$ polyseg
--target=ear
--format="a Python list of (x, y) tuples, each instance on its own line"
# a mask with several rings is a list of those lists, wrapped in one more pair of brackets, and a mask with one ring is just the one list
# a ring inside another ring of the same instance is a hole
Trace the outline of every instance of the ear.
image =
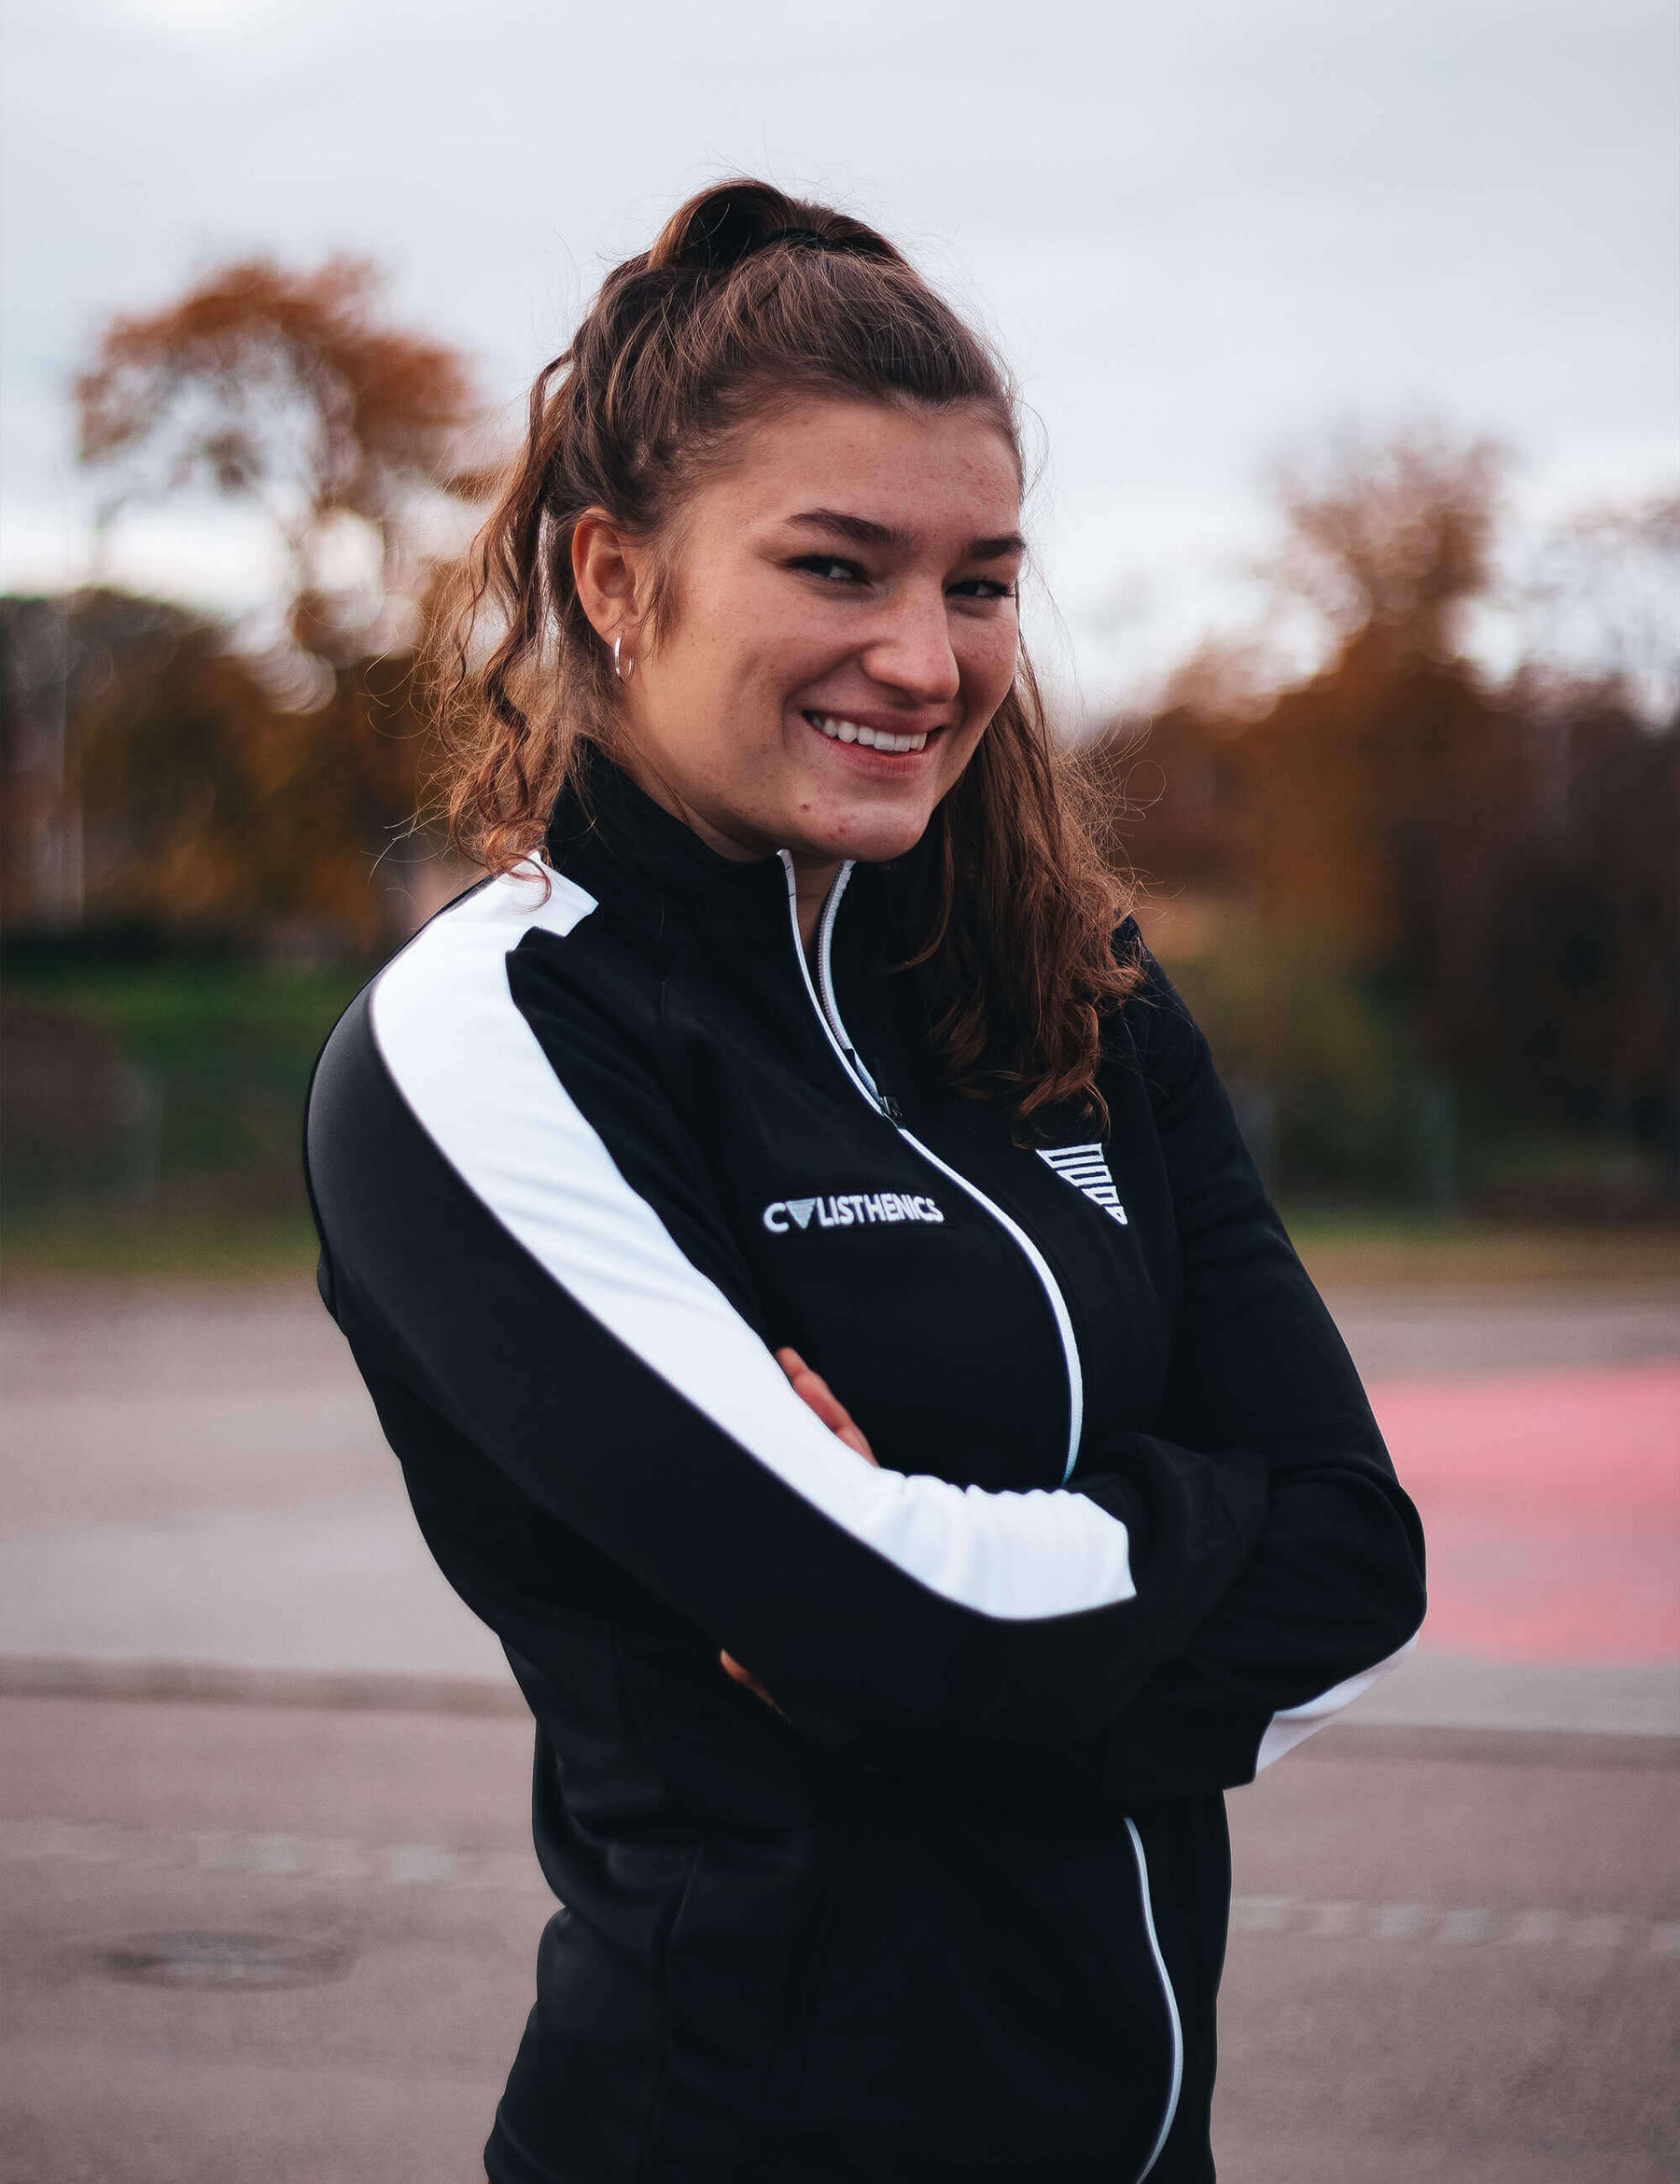
[(644, 575), (645, 555), (618, 527), (606, 511), (597, 507), (587, 510), (575, 521), (571, 540), (571, 562), (574, 583), (582, 609), (596, 633), (609, 644), (615, 637), (628, 632), (637, 620), (637, 599)]

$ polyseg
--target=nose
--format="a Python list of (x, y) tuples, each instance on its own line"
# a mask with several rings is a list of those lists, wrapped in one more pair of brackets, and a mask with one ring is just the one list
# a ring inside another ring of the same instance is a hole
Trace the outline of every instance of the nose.
[(947, 705), (958, 694), (962, 678), (951, 641), (947, 606), (942, 586), (903, 585), (889, 601), (864, 651), (862, 665), (875, 681), (895, 689), (918, 705)]

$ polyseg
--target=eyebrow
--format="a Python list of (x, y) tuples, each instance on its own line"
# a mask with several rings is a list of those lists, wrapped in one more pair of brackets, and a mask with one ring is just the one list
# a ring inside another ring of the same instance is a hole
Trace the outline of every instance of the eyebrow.
[[(835, 510), (819, 509), (804, 511), (788, 519), (791, 524), (837, 536), (858, 544), (908, 551), (916, 543), (911, 534), (900, 528), (868, 518)], [(1001, 559), (1025, 551), (1025, 539), (1016, 531), (970, 540), (959, 558), (985, 561)]]

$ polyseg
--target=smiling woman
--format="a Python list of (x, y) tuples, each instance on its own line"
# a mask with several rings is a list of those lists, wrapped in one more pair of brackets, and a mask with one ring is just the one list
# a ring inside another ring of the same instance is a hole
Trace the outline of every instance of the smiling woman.
[(791, 849), (807, 932), (842, 858), (893, 859), (927, 839), (910, 948), (939, 1041), (961, 1083), (1008, 1094), (1027, 1115), (1052, 1099), (1098, 1094), (1099, 1015), (1141, 983), (1139, 963), (1112, 945), (1128, 891), (1094, 847), (1057, 763), (1017, 620), (1022, 470), (1013, 393), (1001, 365), (883, 237), (848, 217), (744, 182), (704, 192), (677, 212), (650, 250), (609, 274), (573, 341), (534, 386), (527, 443), (466, 576), (456, 668), (487, 622), (499, 637), (483, 674), (484, 707), (443, 709), (458, 759), (451, 816), (459, 843), (495, 870), (510, 870), (541, 839), (562, 785), (577, 783), (593, 747), (728, 858)]
[[(591, 623), (643, 666), (623, 703), (627, 771), (723, 855), (752, 859), (785, 845), (792, 854), (806, 939), (843, 859), (882, 861), (911, 851), (963, 771), (1014, 681), (1018, 653), (1014, 581), (1023, 547), (1012, 526), (1019, 490), (1011, 451), (989, 422), (966, 411), (930, 414), (817, 395), (775, 413), (688, 506), (681, 544), (680, 610), (658, 637), (637, 626), (637, 599), (648, 595), (647, 552), (602, 514), (586, 513), (572, 533), (575, 581)], [(858, 506), (847, 511), (809, 504), (840, 480)]]
[(1207, 1047), (1067, 803), (1016, 627), (1021, 470), (1006, 381), (981, 345), (883, 238), (841, 215), (746, 182), (705, 192), (615, 273), (533, 395), (528, 441), (476, 553), (462, 613), (461, 662), (490, 620), (478, 713), (455, 697), (455, 824), (490, 875), (427, 925), (341, 1019), (317, 1065), (306, 1139), (325, 1299), (352, 1344), (439, 1564), (501, 1639), (536, 1718), (535, 1840), (561, 1908), (541, 1939), (533, 2010), (485, 2153), (493, 2184), (1208, 2184), (1214, 2011), (1230, 1885), (1223, 1797), (1346, 1705), (1408, 1643), (1421, 1614), (1421, 1542), (1349, 1358), (1249, 1159)]

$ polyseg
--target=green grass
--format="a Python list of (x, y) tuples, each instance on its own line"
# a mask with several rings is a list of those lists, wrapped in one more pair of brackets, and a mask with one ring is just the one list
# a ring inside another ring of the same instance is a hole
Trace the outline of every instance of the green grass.
[(1582, 1225), (1357, 1208), (1292, 1207), (1286, 1202), (1280, 1208), (1296, 1248), (1315, 1281), (1328, 1287), (1601, 1281), (1642, 1284), (1680, 1282), (1680, 1225)]
[[(13, 1283), (63, 1275), (92, 1279), (260, 1281), (307, 1276), (315, 1246), (302, 1198), (299, 1137), (309, 1067), (328, 1029), (366, 977), (366, 967), (168, 961), (149, 964), (7, 969), (7, 997), (97, 1025), (157, 1088), (158, 1127), (141, 1163), (110, 1149), (126, 1186), (94, 1195), (95, 1170), (80, 1146), (46, 1147), (32, 1166), (27, 1140), (14, 1129), (7, 1153), (0, 1239), (0, 1277)], [(1327, 1286), (1600, 1281), (1646, 1283), (1680, 1281), (1680, 1226), (1580, 1226), (1516, 1216), (1482, 1218), (1284, 1198), (1283, 1215), (1309, 1269)], [(1571, 1146), (1521, 1140), (1524, 1158), (1544, 1167), (1581, 1155)]]
[(63, 1006), (103, 1022), (160, 1059), (201, 1043), (207, 1033), (245, 1032), (266, 1043), (313, 1048), (369, 975), (362, 966), (268, 964), (232, 959), (223, 962), (112, 964), (69, 968), (8, 967), (5, 982), (9, 994), (48, 1005)]
[[(1680, 1284), (1680, 1228), (1587, 1228), (1551, 1225), (1482, 1222), (1351, 1207), (1282, 1208), (1292, 1238), (1314, 1279), (1327, 1288), (1548, 1283), (1564, 1281), (1631, 1284)], [(187, 1211), (151, 1216), (68, 1209), (0, 1225), (0, 1279), (11, 1285), (66, 1276), (101, 1280), (265, 1281), (312, 1277), (317, 1246), (306, 1211), (269, 1214)]]
[(21, 1287), (43, 1278), (83, 1277), (95, 1281), (188, 1280), (245, 1283), (312, 1277), (318, 1245), (307, 1213), (202, 1215), (158, 1219), (123, 1215), (99, 1215), (81, 1210), (0, 1223), (0, 1284)]
[[(163, 963), (55, 972), (8, 971), (5, 986), (15, 1034), (48, 1055), (74, 1032), (83, 1059), (66, 1073), (64, 1100), (40, 1093), (7, 1104), (0, 1196), (8, 1222), (70, 1233), (106, 1226), (139, 1237), (149, 1224), (172, 1229), (181, 1218), (261, 1217), (266, 1223), (301, 1210), (301, 1122), (311, 1065), (332, 1023), (363, 981), (361, 967), (301, 968), (239, 963)], [(128, 1203), (131, 1213), (77, 1211), (76, 1198), (108, 1208)], [(109, 1090), (122, 1069), (130, 1073), (120, 1096)]]

